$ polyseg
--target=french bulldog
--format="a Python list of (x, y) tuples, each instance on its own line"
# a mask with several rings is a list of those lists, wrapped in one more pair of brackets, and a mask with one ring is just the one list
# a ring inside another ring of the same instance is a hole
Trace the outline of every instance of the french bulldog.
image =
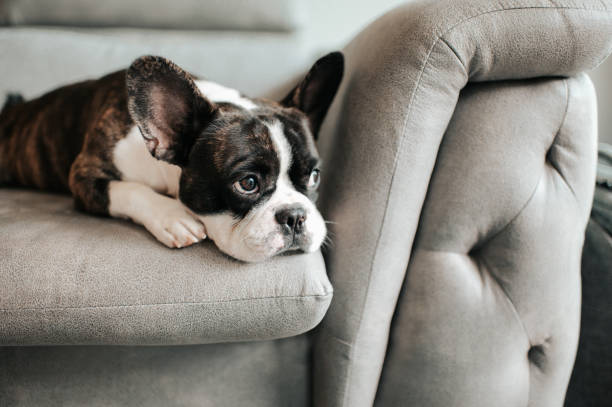
[(326, 236), (326, 225), (315, 204), (321, 173), (315, 142), (320, 126), (341, 82), (344, 63), (342, 53), (334, 52), (319, 59), (299, 84), (280, 102), (259, 98), (249, 98), (235, 90), (210, 81), (198, 79), (167, 59), (156, 56), (146, 56), (136, 59), (129, 68), (103, 77), (62, 87), (27, 102), (17, 95), (9, 96), (0, 115), (0, 184), (21, 185), (45, 190), (71, 192), (78, 209), (94, 214), (129, 219), (144, 226), (155, 238), (168, 247), (181, 248), (210, 237), (221, 251), (241, 261), (256, 262), (287, 251), (313, 252), (320, 247)]

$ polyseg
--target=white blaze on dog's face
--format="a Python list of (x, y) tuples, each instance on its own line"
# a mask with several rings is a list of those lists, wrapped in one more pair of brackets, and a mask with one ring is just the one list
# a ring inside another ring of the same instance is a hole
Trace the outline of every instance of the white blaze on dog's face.
[[(243, 217), (231, 212), (199, 216), (206, 226), (208, 236), (225, 252), (233, 257), (247, 261), (259, 261), (288, 250), (314, 251), (319, 248), (326, 236), (325, 222), (314, 204), (319, 181), (319, 161), (314, 155), (310, 157), (311, 162), (306, 165), (310, 170), (304, 181), (298, 179), (295, 186), (290, 173), (294, 160), (291, 145), (285, 135), (282, 123), (278, 119), (266, 125), (278, 158), (279, 170), (273, 190), (265, 200), (257, 202)], [(243, 183), (250, 189), (252, 180), (248, 179)], [(235, 187), (240, 190), (244, 190), (241, 185)]]
[(178, 199), (204, 222), (207, 234), (223, 252), (243, 261), (260, 261), (283, 252), (295, 250), (310, 252), (320, 248), (326, 234), (325, 222), (315, 206), (320, 175), (319, 160), (315, 145), (317, 132), (338, 88), (343, 73), (343, 56), (333, 52), (317, 61), (305, 78), (279, 103), (263, 99), (248, 99), (234, 90), (204, 81), (195, 81), (176, 66), (170, 66), (170, 79), (166, 70), (159, 75), (160, 66), (143, 64), (147, 71), (141, 74), (143, 91), (132, 92), (139, 98), (131, 106), (131, 113), (142, 132), (150, 152), (156, 157), (182, 167)]

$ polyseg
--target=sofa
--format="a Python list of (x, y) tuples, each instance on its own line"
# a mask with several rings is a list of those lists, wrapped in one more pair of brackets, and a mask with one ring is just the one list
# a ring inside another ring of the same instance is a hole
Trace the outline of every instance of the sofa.
[[(319, 207), (330, 222), (331, 244), (321, 253), (280, 256), (264, 263), (246, 264), (225, 257), (209, 242), (179, 250), (166, 249), (139, 227), (120, 220), (94, 217), (77, 212), (68, 196), (16, 188), (0, 188), (0, 405), (7, 406), (461, 406), (563, 406), (579, 340), (581, 297), (580, 260), (594, 190), (597, 134), (595, 91), (585, 71), (598, 66), (612, 50), (612, 2), (571, 0), (442, 0), (408, 2), (377, 19), (343, 47), (346, 63), (344, 79), (319, 136), (318, 144), (324, 163)], [(237, 88), (249, 95), (279, 98), (323, 50), (307, 41), (299, 0), (270, 0), (264, 5), (239, 0), (154, 2), (10, 0), (1, 4), (0, 52), (0, 92), (19, 91), (29, 98), (62, 84), (100, 75), (125, 66), (140, 54), (162, 54), (196, 74)]]

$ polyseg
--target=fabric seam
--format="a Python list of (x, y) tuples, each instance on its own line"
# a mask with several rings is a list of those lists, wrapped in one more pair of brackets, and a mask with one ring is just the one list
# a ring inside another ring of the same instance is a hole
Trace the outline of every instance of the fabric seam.
[[(429, 64), (431, 55), (439, 41), (446, 35), (461, 25), (473, 19), (485, 15), (510, 11), (537, 9), (549, 11), (555, 10), (592, 11), (603, 12), (610, 15), (610, 11), (605, 9), (565, 6), (527, 6), (521, 7), (503, 8), (485, 11), (472, 16), (467, 17), (449, 28), (441, 34), (437, 35), (433, 41), (423, 62), (414, 88), (411, 95), (403, 125), (400, 141), (394, 158), (392, 174), (389, 186), (382, 220), (375, 246), (374, 254), (370, 263), (365, 298), (362, 305), (355, 337), (350, 348), (349, 361), (353, 360), (360, 337), (364, 311), (367, 307), (370, 294), (371, 281), (374, 267), (379, 250), (380, 241), (383, 229), (387, 222), (389, 204), (389, 200), (393, 187), (399, 159), (406, 137), (406, 131), (410, 115), (412, 111), (413, 102), (420, 87), (423, 74)], [(354, 364), (349, 363), (347, 374), (346, 384), (344, 388), (342, 400), (342, 405), (346, 406), (350, 386), (354, 370)], [(470, 76), (465, 66), (454, 50), (448, 43), (447, 45), (453, 53), (466, 72), (467, 76)], [(443, 136), (439, 139), (442, 140)]]
[[(568, 114), (571, 94), (570, 85), (566, 78), (563, 82), (565, 86), (566, 94), (566, 103), (564, 115), (562, 119), (561, 123), (549, 148), (549, 152), (556, 144), (561, 132), (565, 125)], [(555, 162), (547, 159), (548, 164), (553, 168), (563, 181), (570, 191), (575, 201), (575, 202), (579, 204), (578, 198), (573, 188), (568, 181), (566, 177)]]
[(192, 306), (221, 303), (246, 302), (264, 300), (271, 300), (275, 299), (286, 300), (316, 299), (329, 297), (333, 295), (333, 291), (325, 294), (321, 294), (301, 296), (274, 296), (239, 299), (216, 300), (193, 302), (178, 302), (162, 303), (140, 304), (125, 304), (113, 305), (91, 306), (48, 307), (33, 307), (9, 309), (0, 309), (0, 311), (5, 313), (27, 311), (50, 311), (73, 310), (101, 309), (124, 308), (139, 308), (165, 306)]

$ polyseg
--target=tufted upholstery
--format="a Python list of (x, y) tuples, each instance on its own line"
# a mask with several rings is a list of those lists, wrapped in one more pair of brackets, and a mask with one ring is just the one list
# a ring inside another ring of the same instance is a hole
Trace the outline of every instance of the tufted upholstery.
[(473, 406), (561, 406), (571, 371), (577, 343), (580, 314), (580, 255), (593, 186), (596, 138), (593, 88), (585, 75), (576, 78), (472, 85), (465, 89), (443, 140), (424, 206), (393, 328), (377, 401), (379, 405)]
[[(323, 322), (314, 333), (275, 341), (181, 347), (157, 347), (0, 347), (0, 405), (167, 405), (244, 406), (299, 405), (359, 407), (372, 405), (457, 406), (561, 406), (577, 343), (579, 294), (578, 258), (592, 190), (595, 124), (592, 86), (581, 72), (597, 66), (612, 50), (612, 0), (442, 0), (410, 2), (375, 21), (347, 45), (345, 78), (320, 135), (318, 144), (326, 165), (320, 202), (334, 238), (324, 263), (334, 287), (334, 298)], [(186, 32), (149, 30), (57, 29), (22, 27), (0, 29), (0, 46), (7, 63), (0, 66), (1, 90), (23, 89), (28, 96), (62, 83), (112, 70), (141, 53), (161, 53), (197, 72), (252, 94), (268, 93), (292, 76), (306, 61), (301, 35), (260, 32)], [(274, 292), (277, 286), (298, 290), (310, 277), (300, 258), (281, 259), (269, 264), (286, 265), (285, 278), (273, 280), (278, 271), (263, 265), (247, 278), (228, 261), (197, 247), (181, 262), (182, 272), (145, 282), (156, 290), (138, 292), (138, 283), (170, 259), (161, 253), (144, 269), (126, 271), (86, 269), (96, 284), (81, 292), (79, 257), (70, 259), (74, 292), (59, 284), (33, 284), (27, 265), (11, 279), (25, 293), (43, 294), (17, 300), (66, 304), (103, 287), (116, 304), (126, 296), (179, 298), (186, 291), (197, 298), (227, 296), (257, 288)], [(180, 319), (135, 313), (145, 331), (100, 342), (124, 321), (119, 314), (100, 329), (86, 315), (75, 329), (65, 323), (66, 333), (94, 333), (86, 343), (167, 344), (181, 342), (185, 335), (167, 335)], [(212, 312), (186, 314), (190, 342), (204, 343), (218, 322), (236, 326)], [(26, 194), (40, 209), (37, 219), (61, 235), (66, 229), (49, 218), (53, 205), (46, 194)], [(11, 215), (7, 221), (21, 238), (30, 236), (35, 227)], [(125, 223), (119, 228), (136, 241), (143, 230)], [(13, 241), (19, 264), (30, 262), (26, 249)], [(226, 293), (206, 284), (214, 274), (223, 283)], [(10, 344), (23, 344), (29, 333), (25, 330)], [(204, 256), (201, 273), (190, 265)], [(157, 250), (155, 245), (139, 241), (140, 249)], [(282, 336), (257, 334), (245, 340)], [(305, 322), (298, 317), (275, 321)], [(117, 247), (100, 242), (99, 250)], [(133, 284), (110, 290), (123, 281)], [(85, 243), (96, 247), (95, 235)], [(11, 323), (28, 322), (15, 316)], [(46, 328), (43, 314), (38, 325)]]
[[(334, 171), (327, 179), (321, 201), (325, 214), (333, 223), (333, 233), (341, 237), (327, 256), (327, 265), (335, 294), (316, 341), (314, 367), (315, 405), (367, 406), (374, 402), (386, 352), (392, 319), (409, 262), (416, 265), (411, 250), (440, 144), (457, 104), (461, 89), (468, 83), (553, 76), (569, 76), (594, 67), (606, 57), (612, 48), (612, 2), (566, 0), (470, 1), (413, 1), (385, 15), (361, 32), (346, 48), (347, 61), (346, 76), (320, 139), (324, 160), (334, 163)], [(524, 150), (515, 156), (507, 150), (508, 171), (516, 172), (524, 189), (500, 188), (517, 201), (499, 202), (498, 207), (478, 208), (479, 201), (464, 198), (464, 210), (477, 209), (472, 236), (457, 235), (454, 249), (466, 254), (482, 241), (483, 236), (495, 230), (494, 222), (509, 222), (534, 191), (539, 174), (521, 161), (532, 153)], [(580, 207), (575, 220), (585, 226), (587, 209), (591, 196), (590, 182), (581, 184), (593, 170), (592, 162), (583, 162), (571, 174), (559, 169), (579, 197)], [(542, 162), (563, 119), (563, 111), (549, 94), (540, 110), (556, 122), (548, 130), (549, 143), (544, 142), (537, 158)], [(576, 158), (562, 144), (550, 150), (549, 161), (568, 165)], [(482, 117), (471, 115), (474, 142), (483, 143), (481, 132), (487, 125)], [(565, 129), (576, 127), (581, 146), (593, 135), (568, 119)], [(520, 121), (527, 135), (538, 128), (541, 117)], [(555, 253), (545, 242), (523, 230), (517, 242), (532, 238), (545, 250)], [(529, 286), (513, 287), (516, 296), (535, 296)], [(493, 120), (499, 121), (517, 107), (516, 103), (505, 106)], [(538, 258), (530, 247), (521, 247), (525, 261)], [(546, 339), (528, 332), (530, 341), (537, 345)], [(579, 256), (580, 240), (573, 243), (575, 265)], [(524, 317), (540, 312), (528, 307)], [(449, 376), (456, 373), (452, 367), (446, 366)], [(469, 159), (480, 165), (478, 154)], [(537, 207), (547, 213), (548, 203)], [(546, 109), (556, 105), (556, 115)], [(482, 171), (493, 171), (494, 167), (483, 166)], [(564, 107), (568, 96), (559, 96)], [(577, 118), (595, 120), (592, 115)]]

